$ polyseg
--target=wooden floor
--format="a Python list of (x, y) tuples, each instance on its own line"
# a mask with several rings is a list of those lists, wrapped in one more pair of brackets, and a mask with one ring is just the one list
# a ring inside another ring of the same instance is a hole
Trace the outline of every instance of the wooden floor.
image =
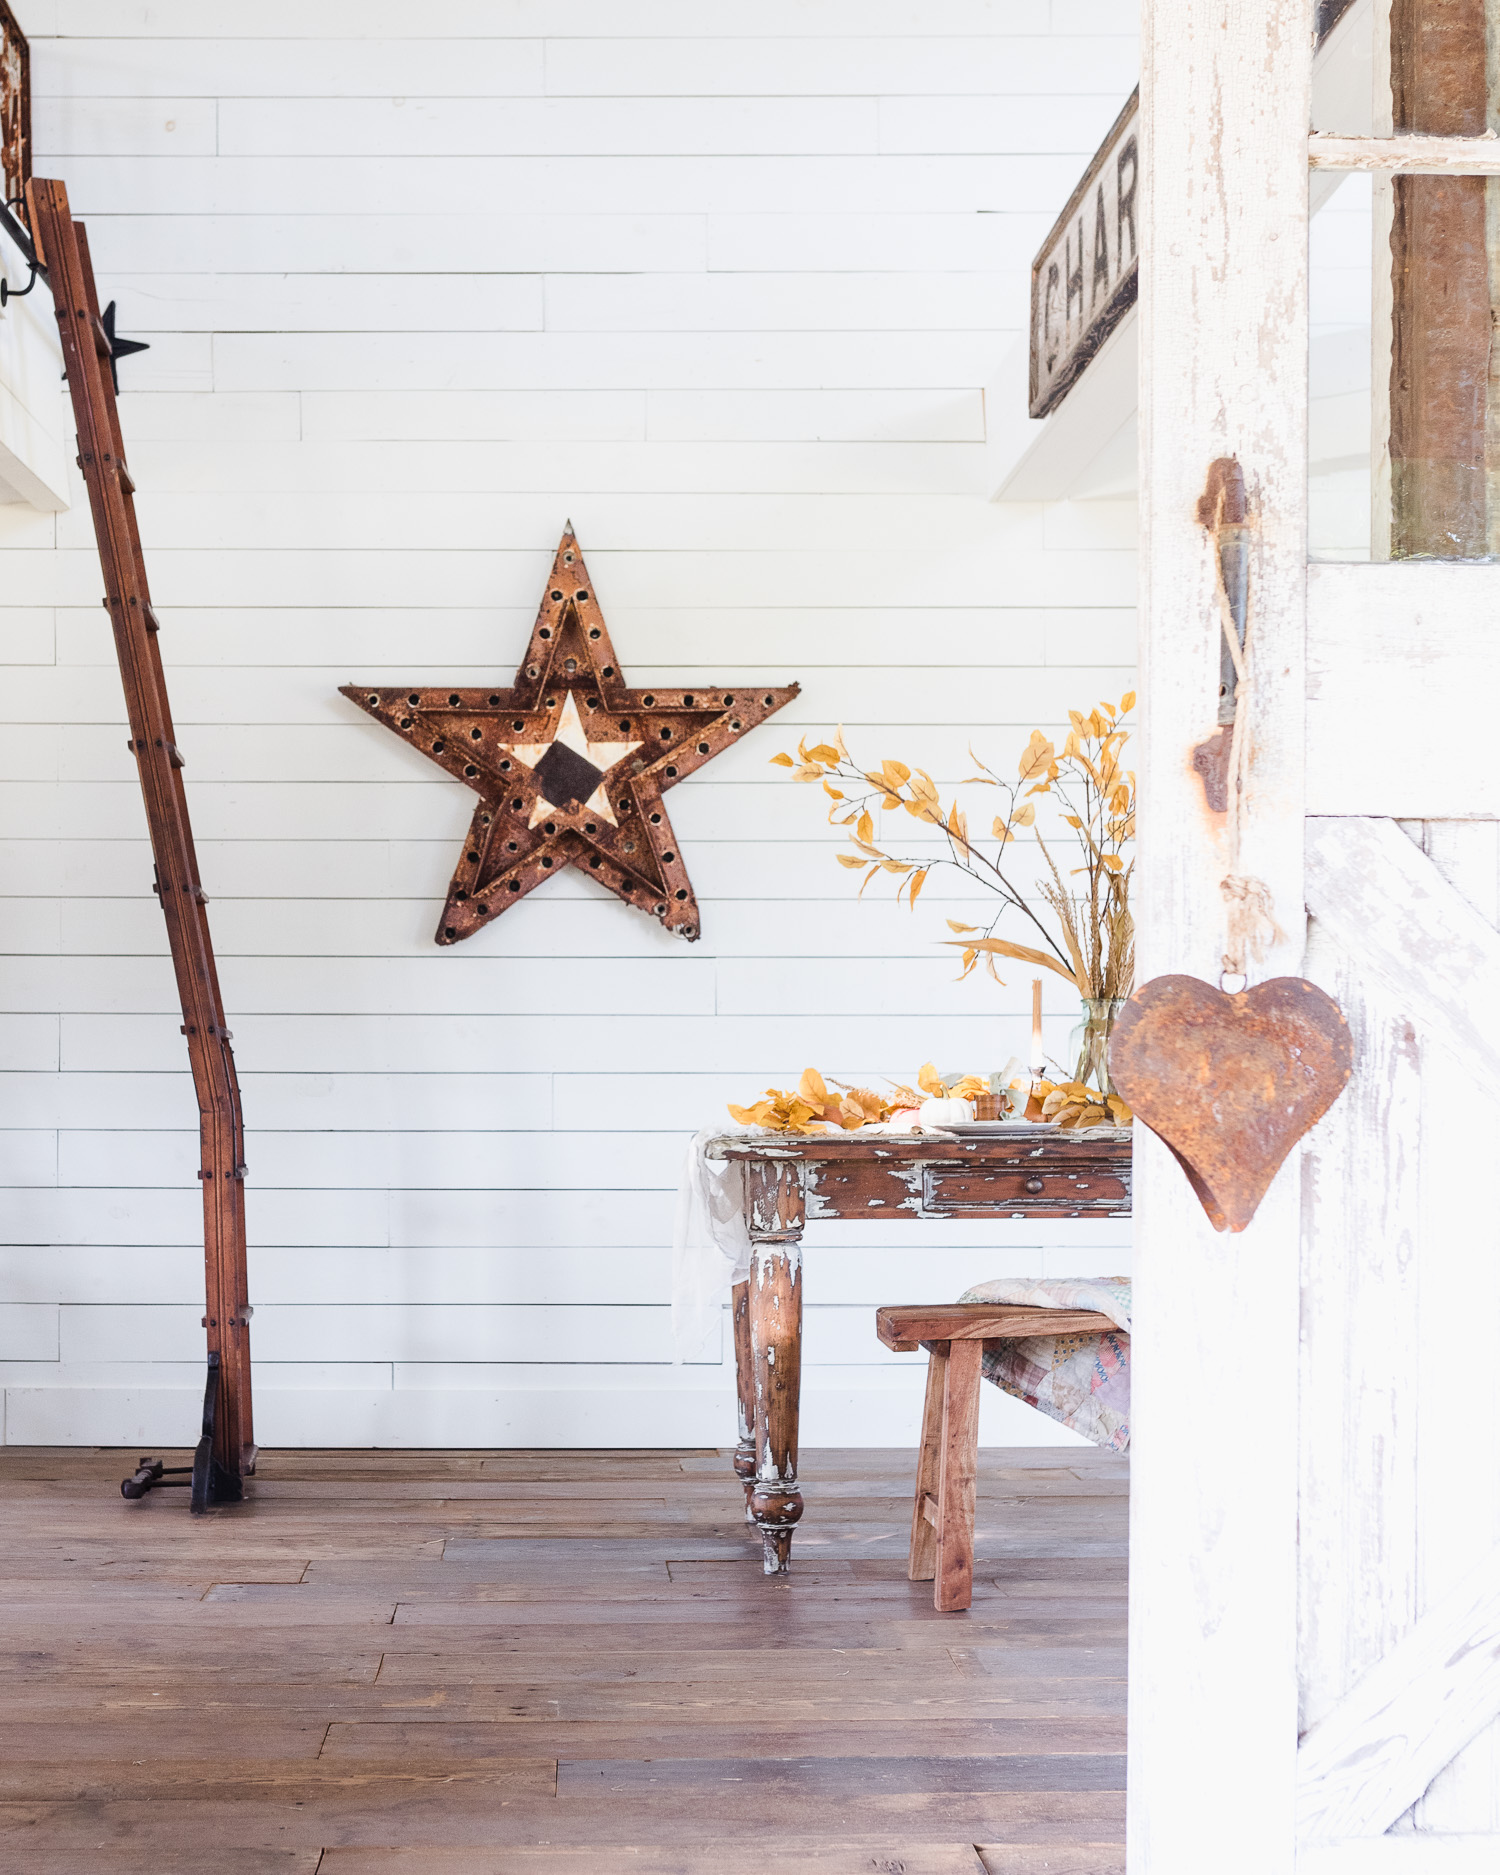
[(1111, 1875), (1123, 1868), (1126, 1482), (1123, 1462), (1103, 1452), (1039, 1450), (982, 1455), (974, 1609), (944, 1616), (904, 1573), (911, 1452), (806, 1452), (807, 1507), (788, 1580), (765, 1580), (725, 1455), (710, 1453), (264, 1453), (249, 1502), (190, 1519), (182, 1490), (127, 1504), (117, 1491), (134, 1453), (0, 1450), (0, 1869), (22, 1875), (448, 1875), (812, 1871), (822, 1875)]

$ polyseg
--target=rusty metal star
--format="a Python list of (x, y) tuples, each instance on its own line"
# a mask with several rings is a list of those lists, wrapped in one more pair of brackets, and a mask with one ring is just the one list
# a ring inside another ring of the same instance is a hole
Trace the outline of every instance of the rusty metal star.
[(526, 653), (509, 689), (341, 686), (341, 693), (480, 796), (435, 937), (440, 946), (462, 941), (570, 864), (689, 941), (700, 935), (699, 910), (662, 796), (797, 695), (800, 686), (639, 690), (625, 684), (571, 523), (562, 538)]

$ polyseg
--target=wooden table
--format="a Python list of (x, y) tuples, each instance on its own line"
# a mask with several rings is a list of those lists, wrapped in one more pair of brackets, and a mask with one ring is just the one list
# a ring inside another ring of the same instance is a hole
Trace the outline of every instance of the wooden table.
[(1119, 1217), (1130, 1214), (1132, 1134), (1128, 1129), (1098, 1129), (1081, 1134), (1017, 1122), (965, 1132), (957, 1139), (894, 1135), (728, 1136), (709, 1142), (708, 1158), (743, 1162), (751, 1276), (732, 1291), (740, 1436), (733, 1465), (746, 1490), (747, 1517), (762, 1533), (766, 1574), (787, 1571), (793, 1528), (804, 1511), (797, 1475), (802, 1316), (801, 1239), (806, 1220), (871, 1218), (958, 1219)]

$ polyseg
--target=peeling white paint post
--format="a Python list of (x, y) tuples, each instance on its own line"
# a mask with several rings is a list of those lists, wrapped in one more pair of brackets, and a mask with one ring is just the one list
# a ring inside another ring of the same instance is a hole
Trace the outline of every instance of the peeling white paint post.
[[(1238, 870), (1267, 883), (1287, 939), (1251, 970), (1255, 980), (1299, 971), (1302, 953), (1307, 143), (1312, 22), (1309, 0), (1144, 0), (1141, 459), (1143, 570), (1141, 669), (1145, 750), (1140, 780), (1140, 980), (1175, 971), (1217, 982), (1227, 933), (1220, 881), (1231, 866), (1221, 818), (1209, 815), (1190, 752), (1216, 729), (1220, 645), (1211, 550), (1195, 512), (1212, 461), (1230, 455), (1242, 464), (1255, 528), (1250, 619), (1253, 759)], [(1130, 1676), (1129, 1871), (1141, 1875), (1290, 1875), (1294, 1865), (1297, 1708), (1295, 1657), (1298, 1327), (1298, 1157), (1295, 1153), (1243, 1235), (1216, 1236), (1166, 1149), (1142, 1129), (1137, 1149)]]

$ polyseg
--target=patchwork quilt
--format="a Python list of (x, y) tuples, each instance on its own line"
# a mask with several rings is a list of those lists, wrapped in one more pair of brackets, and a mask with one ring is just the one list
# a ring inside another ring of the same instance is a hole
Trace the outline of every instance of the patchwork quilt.
[(1101, 1446), (1124, 1453), (1129, 1447), (1131, 1287), (1129, 1278), (1053, 1279), (1000, 1279), (971, 1287), (958, 1299), (963, 1303), (985, 1302), (1094, 1310), (1108, 1315), (1117, 1326), (1109, 1333), (1066, 1336), (1043, 1336), (986, 1343), (983, 1359), (984, 1376), (1003, 1390)]

